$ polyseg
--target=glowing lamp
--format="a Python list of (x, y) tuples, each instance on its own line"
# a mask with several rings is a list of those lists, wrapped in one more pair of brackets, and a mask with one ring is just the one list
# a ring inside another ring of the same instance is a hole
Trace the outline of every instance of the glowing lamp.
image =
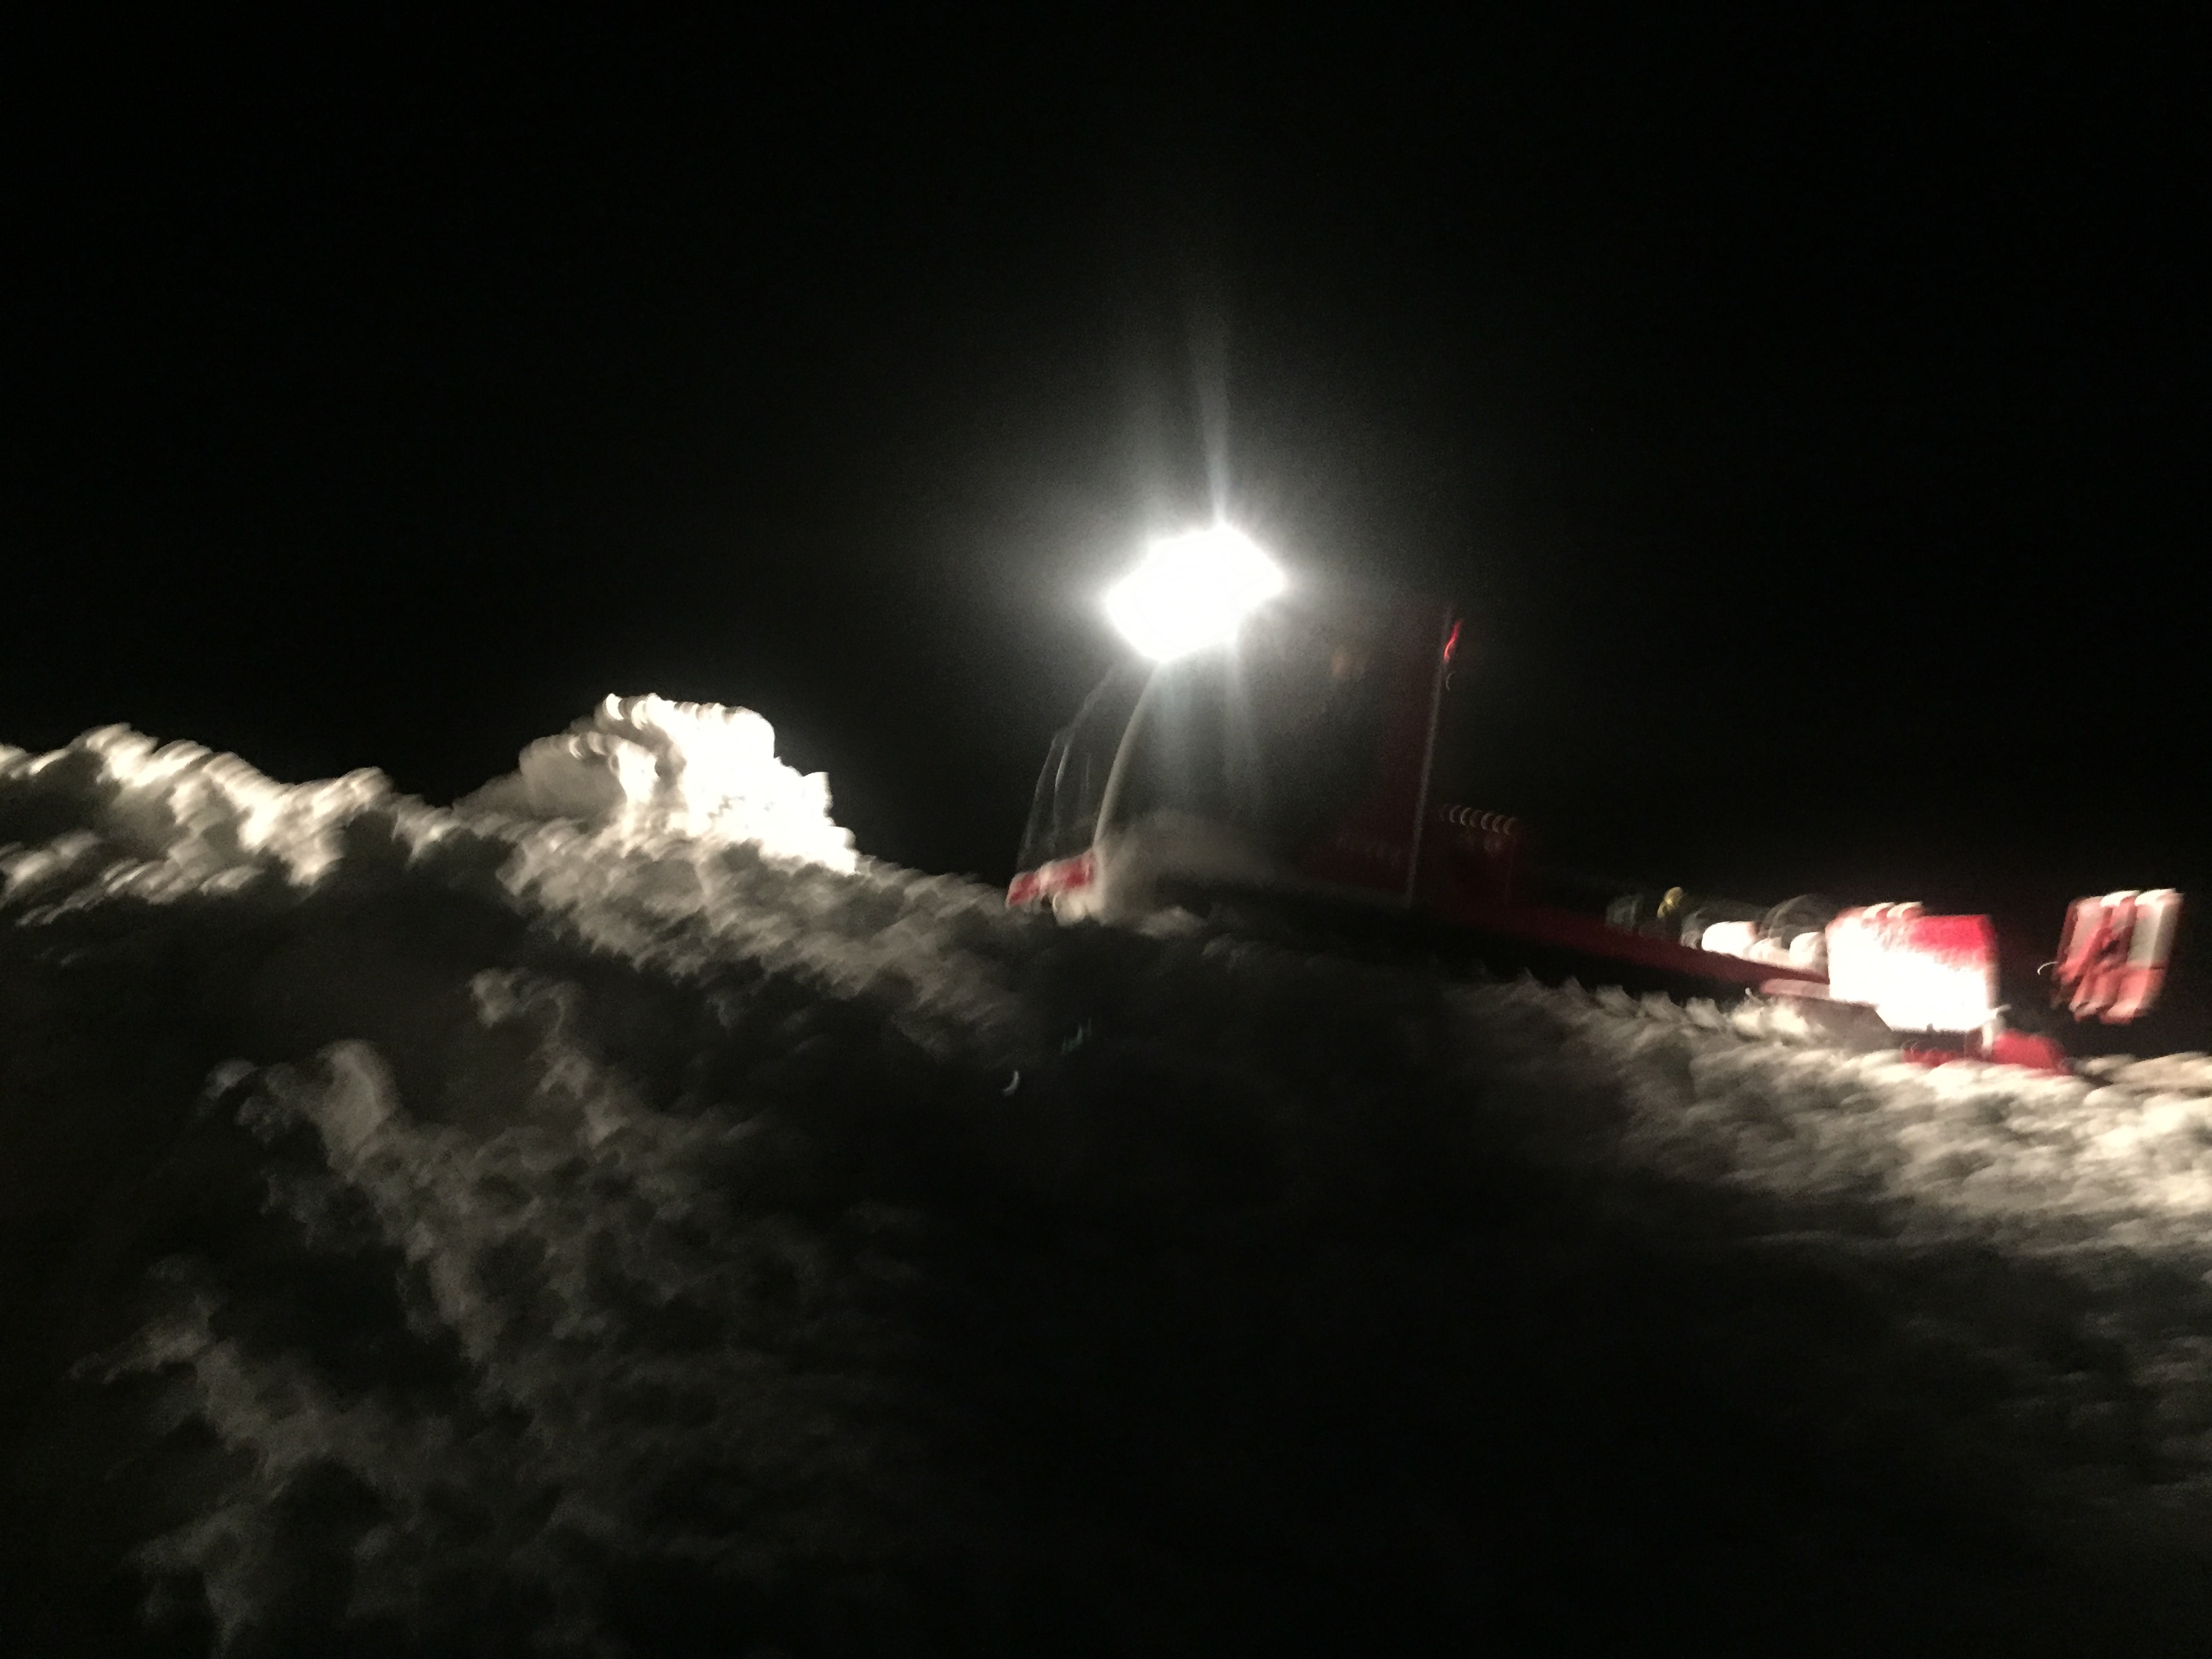
[(1154, 540), (1139, 566), (1108, 592), (1104, 602), (1109, 617), (1130, 643), (1145, 654), (1163, 661), (1232, 641), (1245, 616), (1285, 587), (1285, 578), (1272, 560), (1243, 532), (1225, 525)]

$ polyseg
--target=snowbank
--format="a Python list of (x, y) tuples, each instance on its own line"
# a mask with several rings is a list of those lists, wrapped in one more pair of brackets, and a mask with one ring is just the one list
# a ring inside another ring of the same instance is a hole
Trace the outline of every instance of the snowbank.
[(0, 744), (0, 876), (9, 910), (41, 920), (41, 898), (76, 906), (112, 899), (172, 900), (191, 893), (232, 893), (260, 876), (274, 874), (303, 885), (317, 880), (338, 857), (343, 825), (390, 793), (380, 773), (362, 770), (337, 780), (295, 787), (275, 784), (240, 759), (183, 742), (159, 745), (124, 726), (90, 731), (64, 750), (38, 757)]
[(1161, 939), (1006, 914), (994, 892), (854, 859), (819, 782), (781, 769), (757, 717), (635, 698), (526, 751), (519, 772), (448, 811), (394, 795), (374, 774), (287, 788), (229, 757), (106, 730), (46, 757), (0, 751), (0, 1214), (22, 1260), (53, 1218), (87, 1218), (53, 1273), (0, 1281), (15, 1353), (87, 1354), (102, 1427), (74, 1441), (29, 1413), (5, 1514), (91, 1606), (125, 1550), (172, 1617), (240, 1651), (967, 1653), (1409, 1651), (1525, 1641), (1856, 1651), (1944, 1627), (1948, 1650), (2046, 1651), (2132, 1617), (2197, 1620), (2212, 1557), (2212, 1096), (2200, 1057), (2071, 1080), (1832, 1048), (1788, 1005), (1719, 1008), (1522, 985), (1450, 985), (1206, 935)]
[(644, 836), (674, 833), (752, 843), (769, 853), (849, 870), (856, 863), (851, 836), (831, 821), (826, 774), (801, 775), (776, 760), (770, 723), (752, 710), (670, 701), (649, 696), (605, 698), (592, 715), (577, 720), (567, 733), (537, 740), (522, 751), (518, 771), (488, 784), (458, 806), (538, 818), (568, 818)]

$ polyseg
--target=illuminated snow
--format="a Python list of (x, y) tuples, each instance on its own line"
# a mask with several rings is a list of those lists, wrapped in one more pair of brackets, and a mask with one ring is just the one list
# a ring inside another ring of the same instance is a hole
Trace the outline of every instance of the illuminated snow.
[(119, 726), (88, 732), (64, 750), (38, 757), (0, 745), (0, 793), (14, 813), (35, 820), (41, 805), (74, 818), (66, 832), (27, 844), (0, 834), (0, 868), (10, 906), (51, 890), (78, 904), (125, 895), (155, 900), (242, 884), (265, 872), (301, 884), (318, 880), (338, 855), (338, 831), (349, 818), (387, 792), (382, 775), (365, 769), (336, 780), (290, 787), (273, 783), (242, 760), (184, 741), (161, 744)]
[(459, 805), (540, 818), (568, 818), (623, 832), (632, 838), (670, 832), (754, 844), (770, 854), (851, 869), (855, 860), (851, 837), (831, 820), (826, 775), (801, 775), (776, 759), (770, 723), (750, 709), (672, 701), (650, 696), (607, 698), (566, 733), (540, 739), (523, 750), (517, 773), (494, 781)]
[[(518, 772), (449, 811), (397, 796), (374, 774), (283, 787), (235, 759), (107, 729), (49, 757), (0, 750), (0, 1196), (10, 1215), (99, 1196), (186, 1255), (160, 1270), (167, 1311), (104, 1363), (117, 1378), (166, 1378), (170, 1411), (244, 1456), (195, 1474), (190, 1515), (148, 1540), (139, 1565), (246, 1646), (386, 1618), (462, 1650), (653, 1651), (634, 1580), (740, 1620), (773, 1607), (793, 1651), (899, 1652), (917, 1606), (965, 1607), (1011, 1651), (1177, 1648), (1176, 1597), (1210, 1559), (1179, 1528), (1295, 1563), (1241, 1619), (1361, 1577), (1376, 1538), (1460, 1577), (1487, 1571), (1492, 1507), (1524, 1532), (1592, 1447), (1648, 1437), (1668, 1388), (1896, 1482), (1969, 1493), (2048, 1547), (2212, 1568), (2212, 1060), (2103, 1061), (2069, 1079), (1972, 1064), (1923, 1070), (1818, 1005), (1686, 1003), (1527, 985), (1451, 985), (1200, 933), (1161, 939), (1006, 914), (994, 890), (860, 860), (756, 715), (631, 698), (526, 751)], [(219, 1229), (155, 1224), (223, 1183), (158, 1175), (247, 1169), (255, 1250), (207, 1249)], [(1002, 1626), (1034, 1580), (1065, 1622)], [(1527, 1485), (1490, 1488), (1465, 1472), (1526, 1455)], [(105, 1461), (88, 1488), (146, 1467)]]

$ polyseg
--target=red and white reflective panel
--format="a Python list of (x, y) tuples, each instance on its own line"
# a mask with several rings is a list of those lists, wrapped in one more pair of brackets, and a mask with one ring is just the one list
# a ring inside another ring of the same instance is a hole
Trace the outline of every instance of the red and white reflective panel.
[(2182, 895), (2172, 889), (2128, 890), (2078, 899), (2070, 907), (2053, 970), (2057, 988), (2054, 1000), (2063, 1000), (2076, 1019), (2096, 1018), (2107, 1024), (2127, 1023), (2150, 1009), (2160, 994), (2181, 908)]
[(1966, 1031), (1985, 1025), (1996, 1010), (1997, 975), (1994, 926), (1987, 915), (1931, 915), (1918, 903), (1888, 903), (1844, 911), (1826, 930), (1829, 986), (1834, 1000), (1870, 1005), (1893, 1030)]
[(1504, 905), (1513, 901), (1516, 867), (1523, 854), (1523, 830), (1519, 820), (1502, 813), (1449, 803), (1432, 810), (1431, 826), (1443, 854), (1443, 879), (1450, 895), (1481, 903)]
[(1070, 858), (1050, 861), (1035, 870), (1018, 873), (1009, 884), (1006, 902), (1008, 908), (1018, 908), (1041, 902), (1056, 894), (1089, 887), (1096, 878), (1096, 860), (1092, 852), (1087, 851)]

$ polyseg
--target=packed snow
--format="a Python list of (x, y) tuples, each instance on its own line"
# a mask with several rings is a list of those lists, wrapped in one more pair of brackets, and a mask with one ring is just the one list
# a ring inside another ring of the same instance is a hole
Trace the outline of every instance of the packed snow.
[(285, 787), (236, 758), (108, 727), (48, 756), (0, 750), (0, 1213), (9, 1231), (9, 1597), (57, 1651), (95, 1614), (165, 1651), (827, 1654), (1575, 1650), (1687, 1642), (1794, 1651), (2191, 1651), (2212, 1622), (2212, 1065), (2201, 1055), (2106, 1063), (2071, 1079), (1965, 1063), (1929, 1072), (1780, 1004), (1677, 1004), (1605, 990), (1443, 980), (1195, 931), (1156, 936), (1006, 913), (995, 891), (864, 859), (753, 713), (614, 697), (450, 810), (399, 795), (376, 773)]

